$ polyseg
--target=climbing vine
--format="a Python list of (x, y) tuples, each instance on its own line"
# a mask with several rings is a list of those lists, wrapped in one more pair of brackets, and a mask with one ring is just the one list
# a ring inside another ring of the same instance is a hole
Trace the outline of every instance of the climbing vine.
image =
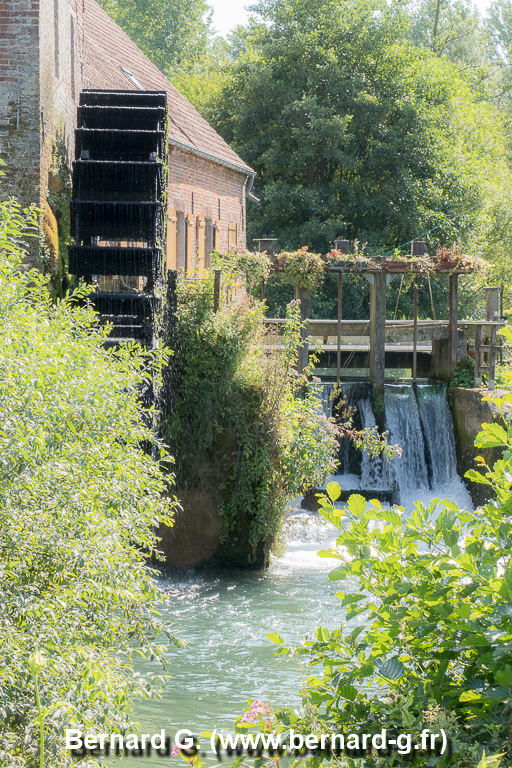
[(217, 312), (213, 312), (213, 276), (207, 273), (202, 277), (178, 282), (178, 307), (174, 337), (170, 342), (175, 350), (172, 407), (163, 406), (163, 430), (176, 458), (177, 483), (179, 488), (197, 488), (213, 471), (221, 495), (220, 508), (224, 530), (219, 558), (228, 563), (264, 562), (277, 539), (290, 494), (321, 484), (336, 467), (338, 445), (332, 424), (327, 420), (313, 386), (296, 373), (296, 353), (300, 332), (299, 307), (289, 305), (287, 329), (278, 346), (272, 334), (264, 329), (262, 304), (247, 298), (222, 302)]
[(53, 148), (52, 160), (48, 178), (48, 192), (43, 213), (43, 232), (42, 255), (44, 268), (50, 273), (51, 286), (54, 297), (63, 297), (69, 287), (68, 262), (67, 250), (70, 234), (70, 217), (71, 179), (68, 153), (63, 137), (58, 137)]

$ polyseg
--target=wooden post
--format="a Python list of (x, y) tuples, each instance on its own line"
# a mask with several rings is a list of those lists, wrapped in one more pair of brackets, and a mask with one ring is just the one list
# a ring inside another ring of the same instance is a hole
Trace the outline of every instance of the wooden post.
[(412, 374), (413, 382), (416, 382), (417, 376), (417, 333), (418, 311), (418, 292), (417, 275), (415, 275), (414, 280), (414, 292), (413, 337), (413, 359)]
[(384, 385), (385, 371), (385, 329), (386, 307), (386, 273), (376, 272), (367, 276), (370, 281), (370, 379), (373, 388), (382, 388)]
[(308, 324), (310, 305), (310, 289), (295, 286), (295, 297), (300, 300), (300, 317), (302, 326), (301, 331), (301, 342), (298, 351), (298, 371), (300, 375), (307, 367), (309, 360), (309, 346), (308, 342), (309, 332)]
[(342, 276), (341, 271), (338, 271), (338, 314), (337, 321), (338, 319), (337, 332), (337, 382), (340, 383), (341, 357), (341, 346), (342, 324)]
[(220, 300), (221, 272), (221, 269), (214, 269), (214, 283), (213, 306), (213, 311), (216, 312), (219, 310)]
[(481, 358), (482, 328), (481, 324), (475, 327), (475, 354), (474, 377), (474, 387), (480, 387), (482, 383), (481, 368), (482, 359)]
[(454, 369), (457, 363), (457, 332), (458, 310), (458, 274), (450, 274), (449, 295), (449, 359), (451, 372)]
[(489, 353), (489, 365), (488, 386), (488, 390), (493, 391), (495, 388), (495, 367), (496, 359), (495, 361), (496, 339), (496, 326), (493, 325), (491, 328), (490, 344)]

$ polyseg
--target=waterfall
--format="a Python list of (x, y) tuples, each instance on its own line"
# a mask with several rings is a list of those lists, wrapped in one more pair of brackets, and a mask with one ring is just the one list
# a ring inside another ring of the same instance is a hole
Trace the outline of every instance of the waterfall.
[(411, 492), (429, 490), (429, 483), (424, 440), (420, 422), (418, 407), (413, 387), (403, 387), (390, 385), (385, 387), (385, 408), (387, 425), (390, 435), (390, 442), (394, 444), (398, 443), (402, 449), (402, 458), (394, 461), (394, 472), (401, 500), (410, 496)]
[(321, 404), (323, 412), (327, 418), (332, 417), (333, 409), (332, 393), (335, 385), (332, 383), (321, 383), (315, 386), (315, 392)]
[[(362, 454), (361, 463), (361, 478), (360, 485), (362, 489), (370, 489), (374, 490), (389, 489), (392, 487), (392, 478), (390, 470), (390, 463), (384, 460), (382, 456), (372, 458), (368, 451), (364, 450)], [(358, 400), (358, 408), (361, 420), (361, 425), (363, 429), (373, 429), (377, 426), (373, 411), (370, 393), (365, 397)]]
[[(403, 456), (387, 462), (381, 457), (374, 459), (366, 452), (356, 451), (348, 438), (343, 440), (340, 449), (340, 474), (335, 477), (343, 489), (363, 492), (368, 499), (375, 492), (387, 493), (399, 503), (410, 507), (417, 499), (427, 503), (434, 497), (451, 498), (461, 506), (472, 507), (468, 492), (457, 474), (455, 444), (453, 426), (444, 385), (426, 385), (415, 388), (409, 385), (386, 385), (384, 395), (386, 428), (389, 432), (389, 442), (401, 446)], [(356, 410), (353, 419), (355, 429), (375, 428), (376, 422), (372, 407), (371, 389), (367, 383), (345, 383), (343, 387), (343, 395), (349, 406), (355, 406)]]
[(425, 442), (425, 449), (429, 473), (430, 484), (432, 488), (445, 484), (457, 476), (455, 443), (451, 417), (445, 392), (446, 388), (440, 393), (440, 386), (419, 386), (418, 391), (418, 402), (421, 424)]

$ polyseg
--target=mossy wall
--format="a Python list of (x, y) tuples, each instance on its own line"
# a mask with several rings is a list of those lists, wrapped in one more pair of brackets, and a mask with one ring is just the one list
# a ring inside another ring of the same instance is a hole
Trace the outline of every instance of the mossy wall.
[[(476, 448), (474, 444), (477, 435), (480, 431), (482, 423), (490, 423), (496, 419), (496, 410), (492, 404), (481, 399), (489, 392), (482, 389), (456, 388), (449, 388), (449, 400), (452, 414), (455, 437), (457, 458), (457, 469), (462, 479), (467, 471), (476, 468), (475, 459), (479, 454), (491, 465), (502, 456), (500, 449), (486, 449)], [(489, 500), (491, 493), (488, 486), (475, 483), (465, 479), (464, 480), (469, 490), (474, 504), (478, 506)]]

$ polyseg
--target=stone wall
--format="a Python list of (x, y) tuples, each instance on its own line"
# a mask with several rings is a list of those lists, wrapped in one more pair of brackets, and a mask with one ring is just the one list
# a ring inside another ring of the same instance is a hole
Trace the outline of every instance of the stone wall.
[(0, 179), (2, 197), (14, 195), (24, 204), (39, 202), (39, 155), (40, 127), (39, 104), (39, 0), (0, 0), (0, 157), (8, 166), (2, 170), (7, 174)]
[[(487, 449), (475, 448), (474, 442), (482, 424), (492, 422), (497, 416), (496, 410), (492, 404), (481, 399), (489, 393), (484, 389), (450, 388), (449, 393), (449, 400), (452, 414), (456, 445), (458, 474), (463, 478), (466, 472), (471, 469), (476, 469), (475, 458), (479, 455), (483, 456), (491, 467), (501, 456), (501, 449)], [(475, 505), (484, 504), (490, 498), (490, 491), (488, 486), (465, 480)]]

